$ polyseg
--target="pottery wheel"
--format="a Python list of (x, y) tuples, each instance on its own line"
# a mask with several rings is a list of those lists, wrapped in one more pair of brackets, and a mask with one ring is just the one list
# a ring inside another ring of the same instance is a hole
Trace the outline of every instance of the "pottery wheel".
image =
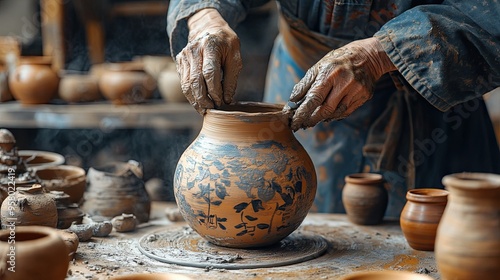
[(297, 230), (277, 244), (261, 248), (243, 249), (228, 248), (215, 245), (208, 242), (188, 226), (170, 226), (149, 233), (140, 238), (138, 246), (141, 252), (147, 256), (161, 262), (193, 267), (210, 268), (235, 269), (264, 268), (294, 264), (313, 259), (320, 256), (326, 251), (328, 244), (325, 239), (316, 234), (300, 230)]

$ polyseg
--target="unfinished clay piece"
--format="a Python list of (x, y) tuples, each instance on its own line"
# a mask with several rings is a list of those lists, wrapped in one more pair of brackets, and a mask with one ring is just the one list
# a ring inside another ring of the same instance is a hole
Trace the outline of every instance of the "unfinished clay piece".
[(73, 232), (77, 235), (80, 242), (84, 242), (89, 240), (92, 238), (93, 234), (93, 226), (90, 224), (72, 224), (67, 230), (71, 232)]
[(136, 218), (133, 214), (128, 214), (124, 213), (120, 216), (114, 217), (111, 221), (112, 224), (114, 229), (118, 232), (128, 232), (133, 231), (137, 228), (138, 222)]

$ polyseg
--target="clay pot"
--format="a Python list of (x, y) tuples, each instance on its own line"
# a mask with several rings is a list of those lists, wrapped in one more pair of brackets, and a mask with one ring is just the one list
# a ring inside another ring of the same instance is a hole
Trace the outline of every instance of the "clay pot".
[(39, 179), (41, 183), (46, 189), (48, 191), (61, 191), (69, 195), (69, 202), (80, 204), (82, 200), (86, 187), (86, 173), (84, 169), (80, 167), (68, 165), (58, 165), (60, 166), (48, 167), (36, 170), (35, 174)]
[(169, 63), (158, 75), (157, 81), (158, 85), (158, 89), (162, 97), (165, 101), (173, 103), (188, 102), (188, 101), (182, 92), (180, 80), (175, 64), (172, 58)]
[(59, 77), (55, 71), (51, 67), (51, 57), (21, 57), (17, 66), (9, 77), (9, 87), (15, 99), (24, 105), (31, 104), (46, 104), (53, 98), (56, 96), (59, 83)]
[(406, 195), (407, 201), (400, 215), (400, 225), (403, 233), (409, 245), (416, 250), (433, 251), (434, 249), (436, 233), (438, 225), (447, 203), (448, 191), (440, 189), (414, 189), (408, 191)]
[[(51, 280), (61, 280), (65, 279), (69, 265), (68, 250), (66, 245), (59, 235), (56, 229), (39, 226), (22, 227), (16, 227), (14, 231), (10, 229), (0, 231), (0, 255), (2, 256), (0, 266), (0, 279), (7, 280), (24, 280), (28, 279)], [(11, 243), (12, 238), (15, 238), (15, 243)], [(12, 250), (14, 246), (15, 250)]]
[(435, 256), (438, 270), (443, 279), (496, 279), (500, 273), (500, 175), (479, 173), (461, 173), (445, 176), (442, 181), (449, 193), (447, 206), (441, 219), (437, 232), (435, 250)]
[(56, 203), (52, 195), (45, 192), (41, 185), (35, 184), (30, 187), (17, 187), (15, 192), (12, 193), (2, 202), (0, 214), (1, 215), (2, 229), (13, 224), (17, 226), (39, 225), (41, 226), (56, 227), (58, 220)]
[(355, 272), (345, 276), (341, 277), (340, 280), (434, 280), (429, 276), (415, 273), (407, 271), (397, 271), (385, 270), (383, 271), (371, 271)]
[(64, 164), (65, 160), (64, 156), (53, 152), (44, 151), (28, 150), (19, 150), (19, 155), (26, 163), (28, 168), (32, 170), (42, 169), (45, 168)]
[(182, 216), (195, 231), (213, 244), (230, 247), (240, 248), (266, 246), (277, 242), (289, 235), (301, 224), (313, 203), (316, 190), (316, 173), (310, 157), (295, 137), (288, 125), (288, 114), (282, 110), (282, 105), (246, 102), (226, 106), (216, 110), (208, 110), (204, 117), (202, 128), (198, 136), (185, 151), (178, 162), (174, 177), (174, 194)]
[(70, 196), (65, 193), (61, 191), (51, 191), (50, 193), (54, 198), (56, 202), (58, 219), (57, 228), (62, 229), (66, 229), (70, 227), (74, 223), (78, 224), (82, 223), (83, 218), (84, 214), (80, 209), (77, 204), (70, 201)]
[(59, 87), (59, 97), (65, 101), (69, 103), (73, 103), (95, 101), (101, 99), (102, 97), (99, 91), (98, 84), (98, 78), (92, 75), (78, 74), (67, 74), (62, 76)]
[(102, 71), (98, 81), (99, 89), (104, 97), (116, 105), (122, 105), (142, 103), (143, 102), (151, 97), (153, 92), (156, 87), (156, 81), (142, 69), (130, 69), (119, 64), (110, 64), (105, 71)]
[(345, 177), (345, 183), (342, 193), (342, 201), (344, 205), (348, 219), (355, 224), (366, 225), (374, 225), (382, 222), (388, 203), (388, 193), (384, 186), (384, 181), (382, 175), (371, 173), (360, 173), (356, 174), (352, 174)]
[(85, 212), (92, 216), (102, 216), (110, 219), (123, 213), (127, 213), (134, 214), (141, 223), (149, 221), (151, 202), (142, 179), (142, 166), (137, 162), (132, 160), (127, 162), (118, 162), (112, 163), (99, 167), (90, 167), (87, 176), (87, 190), (84, 195), (84, 202), (82, 207)]
[(115, 276), (110, 278), (110, 280), (188, 280), (193, 279), (189, 277), (184, 275), (171, 273), (154, 273), (150, 274), (142, 273), (137, 273), (139, 274), (134, 274)]

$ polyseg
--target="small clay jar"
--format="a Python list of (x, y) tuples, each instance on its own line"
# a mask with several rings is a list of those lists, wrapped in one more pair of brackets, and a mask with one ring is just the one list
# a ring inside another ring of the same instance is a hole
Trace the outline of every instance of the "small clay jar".
[(95, 75), (75, 74), (66, 74), (62, 76), (59, 87), (59, 97), (65, 101), (69, 103), (74, 103), (94, 101), (98, 100), (102, 98), (98, 86), (98, 79)]
[(435, 240), (437, 228), (447, 203), (448, 191), (440, 189), (414, 189), (408, 191), (406, 195), (407, 202), (402, 211), (400, 217), (400, 225), (403, 233), (409, 245), (415, 250), (432, 251), (434, 250)]
[(2, 228), (8, 227), (14, 224), (17, 226), (22, 226), (35, 225), (46, 226), (55, 228), (58, 222), (57, 207), (53, 196), (47, 193), (40, 184), (34, 184), (30, 187), (17, 187), (16, 191), (10, 194), (2, 203), (0, 211)]
[[(46, 280), (62, 280), (66, 278), (67, 272), (69, 265), (68, 250), (67, 246), (61, 238), (56, 229), (39, 226), (31, 226), (27, 227), (21, 226), (15, 227), (14, 236), (11, 229), (0, 231), (0, 255), (2, 256), (0, 266), (0, 279), (11, 280), (25, 280), (29, 279)], [(14, 238), (16, 243), (11, 243)]]
[(113, 227), (117, 232), (130, 232), (135, 230), (138, 224), (137, 218), (132, 214), (128, 214), (124, 213), (122, 215), (115, 217), (111, 220)]
[(24, 105), (33, 104), (45, 104), (47, 103), (56, 96), (59, 83), (59, 77), (55, 71), (51, 67), (51, 57), (21, 57), (17, 66), (9, 77), (9, 87), (15, 99)]
[(435, 256), (437, 267), (442, 279), (497, 279), (500, 274), (500, 175), (496, 174), (474, 173), (460, 173), (445, 176), (442, 181), (449, 193), (448, 202), (438, 227), (435, 248)]
[(348, 219), (355, 224), (366, 225), (375, 225), (382, 222), (388, 203), (388, 193), (384, 185), (384, 181), (382, 175), (373, 173), (360, 173), (356, 174), (352, 174), (345, 177), (345, 184), (342, 193), (342, 201), (344, 205)]
[(57, 228), (62, 229), (66, 229), (70, 227), (74, 223), (78, 224), (82, 223), (83, 218), (84, 214), (82, 210), (81, 210), (76, 203), (71, 203), (70, 196), (65, 193), (61, 191), (51, 191), (50, 194), (55, 198), (57, 208), (58, 218)]
[(131, 160), (127, 162), (115, 162), (102, 166), (89, 168), (87, 175), (87, 190), (84, 195), (84, 201), (82, 208), (85, 212), (91, 216), (102, 216), (110, 219), (123, 213), (129, 213), (134, 214), (141, 223), (149, 221), (151, 202), (142, 179), (142, 166), (136, 161)]
[(69, 195), (69, 202), (74, 203), (81, 204), (86, 187), (86, 173), (84, 169), (78, 166), (66, 165), (58, 165), (60, 166), (46, 167), (36, 170), (36, 174), (42, 185), (49, 191), (61, 191)]

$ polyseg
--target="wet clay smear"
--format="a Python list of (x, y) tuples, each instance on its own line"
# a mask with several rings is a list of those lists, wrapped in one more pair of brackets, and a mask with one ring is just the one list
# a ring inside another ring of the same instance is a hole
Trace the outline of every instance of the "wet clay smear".
[(314, 233), (298, 230), (279, 242), (273, 245), (265, 247), (248, 249), (240, 249), (223, 247), (211, 244), (199, 235), (189, 227), (185, 226), (180, 226), (174, 227), (170, 226), (152, 232), (145, 235), (139, 240), (139, 250), (149, 257), (162, 262), (194, 267), (211, 268), (238, 269), (274, 267), (298, 263), (313, 259), (323, 254), (328, 247), (327, 241), (320, 236)]

